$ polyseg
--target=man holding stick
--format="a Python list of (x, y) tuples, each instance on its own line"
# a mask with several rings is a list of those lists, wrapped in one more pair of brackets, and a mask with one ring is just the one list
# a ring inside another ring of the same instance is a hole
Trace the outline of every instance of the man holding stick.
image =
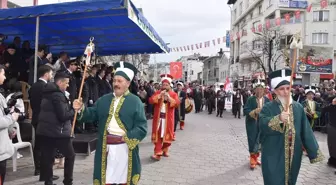
[(319, 162), (323, 160), (323, 156), (319, 148), (318, 144), (308, 121), (302, 105), (292, 100), (290, 91), (291, 71), (290, 69), (284, 69), (271, 72), (269, 75), (271, 82), (271, 86), (277, 96), (277, 99), (264, 105), (259, 115), (260, 132), (260, 140), (262, 147), (262, 171), (264, 180), (264, 184), (271, 185), (295, 185), (297, 180), (301, 164), (302, 156), (302, 145), (306, 149), (310, 162), (313, 163)]
[(256, 168), (257, 165), (261, 165), (261, 164), (258, 160), (259, 155), (260, 157), (259, 148), (259, 121), (258, 117), (261, 110), (265, 103), (269, 102), (269, 100), (265, 95), (265, 80), (258, 78), (259, 79), (254, 79), (252, 83), (254, 90), (254, 96), (249, 97), (244, 108), (244, 112), (246, 115), (246, 130), (247, 134), (249, 151), (250, 155), (250, 167), (252, 170)]
[(84, 107), (81, 99), (74, 100), (73, 107), (77, 112), (79, 110), (78, 121), (83, 122), (98, 122), (98, 141), (95, 155), (94, 174), (94, 185), (136, 185), (140, 178), (141, 168), (138, 145), (142, 139), (144, 139), (147, 133), (147, 121), (141, 100), (135, 95), (129, 92), (129, 87), (133, 78), (136, 74), (137, 70), (132, 64), (124, 62), (119, 62), (113, 66), (117, 69), (116, 70), (113, 81), (113, 87), (114, 93), (110, 93), (99, 98), (93, 107)]

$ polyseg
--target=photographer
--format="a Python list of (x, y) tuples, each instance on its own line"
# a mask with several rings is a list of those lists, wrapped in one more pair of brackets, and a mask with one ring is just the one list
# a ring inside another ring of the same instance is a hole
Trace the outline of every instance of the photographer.
[[(14, 147), (11, 140), (16, 135), (16, 131), (14, 127), (13, 127), (19, 116), (19, 114), (12, 111), (11, 109), (11, 113), (7, 115), (5, 114), (5, 110), (7, 107), (6, 99), (4, 98), (2, 94), (0, 94), (0, 183), (3, 185), (4, 183), (6, 171), (6, 162), (14, 153)], [(5, 75), (5, 67), (1, 65), (0, 66), (0, 84), (1, 86), (6, 78)]]

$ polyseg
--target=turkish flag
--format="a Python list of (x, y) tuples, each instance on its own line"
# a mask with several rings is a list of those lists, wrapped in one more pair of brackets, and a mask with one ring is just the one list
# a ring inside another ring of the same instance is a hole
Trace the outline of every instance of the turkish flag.
[(295, 11), (295, 17), (296, 19), (300, 19), (300, 14), (301, 14), (300, 10), (296, 10), (298, 11)]
[(321, 0), (320, 3), (320, 5), (322, 9), (327, 7), (328, 5), (328, 1), (326, 0)]
[(240, 38), (240, 33), (238, 31), (236, 34), (238, 41)]
[(182, 62), (170, 62), (170, 74), (175, 78), (173, 79), (178, 79), (182, 78), (182, 72), (183, 68), (182, 66)]
[(271, 25), (269, 24), (271, 24), (269, 19), (267, 19), (266, 22), (266, 28), (269, 29)]
[(262, 32), (262, 24), (259, 24), (258, 27), (258, 31), (261, 32)]
[(255, 27), (252, 27), (251, 29), (254, 34), (256, 30), (255, 31)]
[(287, 23), (291, 22), (290, 21), (290, 13), (289, 15), (288, 13), (284, 15), (285, 21)]
[(279, 18), (276, 18), (276, 25), (279, 26), (281, 25), (281, 18), (277, 17)]
[(225, 91), (231, 90), (229, 88), (230, 82), (229, 77), (227, 77), (225, 83), (224, 82), (224, 87)]
[(307, 12), (309, 13), (310, 12), (312, 8), (312, 4), (310, 4), (307, 8)]

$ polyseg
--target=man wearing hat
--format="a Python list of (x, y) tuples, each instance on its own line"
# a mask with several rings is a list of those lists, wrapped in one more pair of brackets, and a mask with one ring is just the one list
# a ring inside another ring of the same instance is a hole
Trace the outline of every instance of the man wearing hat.
[(149, 102), (154, 105), (154, 110), (152, 130), (152, 134), (151, 139), (155, 146), (154, 149), (154, 155), (151, 156), (152, 159), (158, 161), (162, 158), (160, 156), (169, 157), (168, 150), (174, 138), (174, 129), (175, 115), (174, 117), (175, 108), (179, 107), (180, 101), (178, 95), (172, 90), (171, 85), (173, 78), (170, 74), (164, 74), (160, 76), (161, 78), (161, 90), (155, 92), (153, 96), (150, 97)]
[(314, 125), (320, 116), (320, 106), (314, 99), (316, 88), (315, 86), (305, 86), (306, 101), (305, 99), (302, 103), (304, 110), (307, 116), (307, 118), (310, 124), (314, 131)]
[(225, 102), (226, 92), (224, 90), (224, 85), (220, 85), (220, 90), (218, 90), (216, 95), (217, 101), (217, 116), (216, 114), (217, 118), (219, 115), (222, 119), (223, 109), (224, 111)]
[[(295, 185), (297, 180), (301, 164), (302, 156), (302, 146), (306, 149), (310, 162), (314, 163), (322, 161), (324, 157), (319, 148), (318, 144), (308, 121), (302, 105), (292, 100), (290, 90), (291, 69), (282, 69), (270, 73), (269, 77), (271, 80), (271, 86), (277, 96), (277, 99), (265, 104), (259, 114), (260, 136), (262, 159), (262, 171), (264, 180), (264, 184), (271, 185)], [(289, 105), (289, 109), (287, 110), (288, 105)]]
[(174, 129), (174, 133), (176, 130), (176, 128), (179, 121), (180, 125), (180, 130), (184, 130), (185, 120), (185, 106), (186, 94), (183, 90), (183, 88), (184, 86), (182, 81), (179, 81), (175, 84), (177, 84), (177, 87), (176, 92), (178, 95), (180, 101), (180, 105), (176, 108), (175, 113), (175, 120), (176, 118)]
[(110, 93), (103, 96), (97, 100), (93, 107), (84, 107), (82, 101), (78, 99), (74, 101), (73, 106), (74, 109), (80, 112), (78, 116), (78, 121), (83, 122), (98, 122), (98, 139), (97, 148), (95, 153), (94, 176), (94, 185), (136, 185), (140, 179), (141, 167), (138, 144), (144, 139), (147, 133), (147, 122), (142, 102), (137, 96), (129, 92), (129, 87), (132, 80), (138, 70), (133, 65), (129, 63), (120, 62), (115, 65), (116, 70), (113, 81), (114, 93)]
[(252, 86), (254, 89), (254, 95), (249, 97), (244, 107), (244, 112), (246, 116), (246, 121), (245, 119), (246, 126), (246, 130), (247, 134), (249, 151), (250, 155), (250, 168), (253, 170), (257, 165), (261, 165), (261, 164), (258, 160), (259, 155), (260, 157), (259, 148), (259, 122), (258, 117), (261, 110), (265, 103), (269, 102), (269, 100), (265, 95), (265, 80), (258, 78), (259, 79), (254, 79), (252, 82)]

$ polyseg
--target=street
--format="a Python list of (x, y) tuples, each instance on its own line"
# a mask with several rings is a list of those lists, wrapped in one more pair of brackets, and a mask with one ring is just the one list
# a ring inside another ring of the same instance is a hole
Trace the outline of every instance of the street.
[[(139, 185), (201, 185), (205, 184), (220, 185), (226, 184), (231, 185), (244, 185), (251, 184), (262, 185), (263, 181), (260, 166), (252, 172), (249, 168), (249, 155), (247, 149), (247, 142), (244, 119), (235, 119), (231, 113), (225, 113), (223, 118), (215, 117), (215, 115), (209, 115), (205, 112), (198, 114), (191, 113), (186, 116), (186, 125), (185, 130), (177, 132), (177, 139), (172, 145), (169, 158), (163, 158), (158, 162), (151, 161), (150, 157), (153, 153), (153, 145), (150, 140), (151, 126), (151, 119), (148, 123), (148, 136), (140, 145), (140, 155), (142, 162), (142, 174)], [(335, 170), (327, 166), (328, 152), (326, 134), (315, 133), (325, 158), (323, 163), (311, 165), (306, 157), (304, 157), (297, 185), (330, 185), (335, 184), (336, 180)], [(38, 181), (38, 177), (33, 177), (33, 166), (28, 153), (22, 152), (24, 159), (18, 159), (18, 171), (13, 173), (11, 166), (11, 160), (7, 161), (8, 171), (5, 185), (11, 185), (44, 184)], [(87, 157), (77, 155), (74, 172), (74, 184), (77, 185), (83, 184), (87, 185), (92, 184), (93, 159), (94, 155)], [(62, 185), (63, 175), (63, 170), (59, 169), (55, 169), (54, 174), (59, 175), (60, 179), (55, 182)]]

